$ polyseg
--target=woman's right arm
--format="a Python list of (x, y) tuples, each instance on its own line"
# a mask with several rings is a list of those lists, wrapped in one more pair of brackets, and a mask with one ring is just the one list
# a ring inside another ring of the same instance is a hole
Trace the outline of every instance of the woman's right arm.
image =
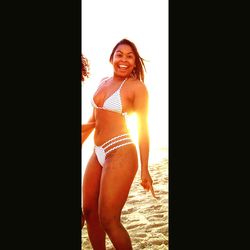
[(86, 124), (82, 124), (81, 133), (81, 142), (84, 143), (84, 142), (88, 137), (91, 133), (95, 127), (95, 121), (94, 110), (92, 114), (92, 115)]

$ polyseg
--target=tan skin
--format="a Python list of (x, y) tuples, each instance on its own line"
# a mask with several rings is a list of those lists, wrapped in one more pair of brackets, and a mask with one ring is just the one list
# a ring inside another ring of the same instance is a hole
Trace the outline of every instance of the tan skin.
[[(127, 199), (131, 185), (133, 181), (138, 168), (138, 162), (136, 149), (134, 144), (130, 144), (116, 149), (107, 155), (103, 168), (99, 163), (94, 152), (87, 165), (84, 176), (83, 185), (83, 209), (87, 225), (88, 233), (93, 249), (100, 250), (105, 250), (105, 236), (107, 233), (116, 250), (131, 250), (132, 246), (130, 238), (126, 230), (120, 222), (121, 211)], [(137, 79), (130, 78), (131, 73), (135, 66), (135, 56), (130, 45), (118, 45), (112, 61), (114, 70), (113, 77), (107, 79), (100, 87), (94, 95), (94, 100), (97, 106), (101, 107), (106, 99), (110, 96), (117, 90), (124, 79), (128, 78), (124, 84), (120, 93), (122, 102), (123, 112), (131, 113), (136, 112), (139, 123), (138, 131), (139, 137), (139, 146), (141, 166), (141, 184), (145, 190), (150, 191), (155, 198), (155, 196), (152, 184), (152, 180), (148, 170), (149, 142), (147, 116), (148, 118), (148, 93), (144, 84)], [(98, 109), (94, 109), (92, 115), (87, 124), (82, 124), (82, 144), (95, 128), (94, 141), (95, 145), (99, 146), (110, 139), (118, 135), (128, 132), (124, 117), (120, 114), (110, 111)], [(121, 67), (125, 64), (126, 68)]]

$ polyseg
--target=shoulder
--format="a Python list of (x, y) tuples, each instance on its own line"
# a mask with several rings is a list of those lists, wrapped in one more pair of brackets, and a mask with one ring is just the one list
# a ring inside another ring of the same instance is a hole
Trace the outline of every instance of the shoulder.
[(133, 90), (135, 97), (140, 97), (142, 96), (147, 97), (148, 95), (148, 91), (146, 86), (144, 82), (141, 81), (136, 79), (137, 80), (131, 80), (131, 85), (133, 86)]
[(130, 85), (136, 92), (138, 91), (147, 92), (147, 88), (144, 82), (141, 81), (137, 79), (130, 79), (128, 80), (130, 84)]
[(105, 83), (110, 77), (103, 77), (99, 82), (99, 84)]
[(99, 81), (98, 85), (97, 89), (98, 89), (103, 86), (104, 86), (106, 82), (107, 82), (110, 77), (104, 77)]
[(107, 80), (111, 77), (107, 76), (105, 77), (104, 77), (100, 80), (102, 81)]
[(135, 110), (135, 111), (139, 112), (143, 112), (147, 109), (148, 97), (148, 91), (146, 86), (143, 81), (137, 80), (133, 80), (133, 106)]

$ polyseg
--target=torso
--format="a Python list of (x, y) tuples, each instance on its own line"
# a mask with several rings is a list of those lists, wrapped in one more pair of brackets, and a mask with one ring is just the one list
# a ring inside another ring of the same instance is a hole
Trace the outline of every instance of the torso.
[(120, 90), (120, 94), (121, 102), (122, 109), (120, 113), (115, 111), (111, 111), (103, 108), (105, 101), (115, 93), (119, 88), (122, 82), (122, 80), (119, 82), (111, 82), (110, 79), (107, 79), (106, 82), (102, 82), (100, 86), (93, 97), (94, 105), (96, 105), (95, 112), (95, 118), (96, 124), (94, 137), (95, 145), (101, 145), (106, 141), (113, 137), (121, 134), (128, 133), (128, 129), (126, 123), (125, 115), (122, 114), (126, 113), (128, 114), (133, 112), (133, 105), (135, 85), (138, 84), (138, 80), (128, 79), (125, 81)]

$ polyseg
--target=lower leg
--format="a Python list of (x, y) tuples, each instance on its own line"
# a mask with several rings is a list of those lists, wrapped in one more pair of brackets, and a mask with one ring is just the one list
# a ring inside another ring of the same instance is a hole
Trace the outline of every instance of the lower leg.
[(108, 224), (104, 225), (105, 230), (107, 233), (110, 239), (116, 250), (132, 250), (132, 247), (131, 240), (128, 233), (121, 223), (119, 222), (109, 222)]
[(86, 213), (84, 213), (87, 226), (87, 228), (89, 239), (94, 250), (104, 250), (106, 249), (105, 244), (105, 232), (101, 225), (99, 221), (99, 217), (97, 211), (90, 211)]
[(83, 228), (85, 220), (85, 217), (81, 209), (81, 230)]
[(100, 185), (100, 181), (102, 170), (102, 168), (98, 162), (95, 153), (93, 153), (87, 165), (84, 176), (83, 183), (83, 189), (82, 193), (83, 195), (82, 199), (83, 205), (83, 213), (85, 217), (89, 239), (94, 250), (105, 250), (105, 233), (100, 223), (98, 212), (98, 201)]

